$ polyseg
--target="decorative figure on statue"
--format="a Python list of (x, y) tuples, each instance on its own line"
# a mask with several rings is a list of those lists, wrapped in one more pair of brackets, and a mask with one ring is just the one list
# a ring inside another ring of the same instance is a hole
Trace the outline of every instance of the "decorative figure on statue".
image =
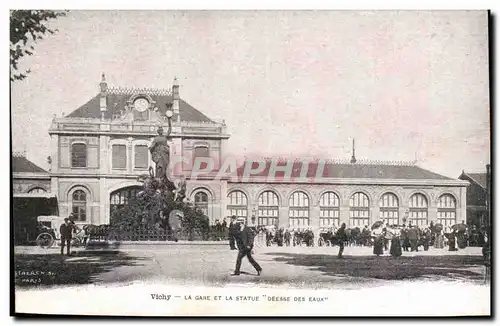
[(168, 122), (168, 129), (166, 135), (163, 134), (163, 129), (161, 126), (157, 129), (158, 134), (153, 140), (151, 144), (149, 149), (152, 156), (152, 159), (156, 166), (155, 177), (161, 180), (165, 179), (168, 180), (167, 173), (170, 161), (170, 148), (168, 142), (168, 138), (172, 132), (171, 119), (173, 114), (169, 107), (168, 108), (166, 114)]
[(186, 183), (184, 175), (181, 175), (181, 178), (177, 187), (175, 191), (175, 201), (179, 202), (183, 202), (186, 196)]

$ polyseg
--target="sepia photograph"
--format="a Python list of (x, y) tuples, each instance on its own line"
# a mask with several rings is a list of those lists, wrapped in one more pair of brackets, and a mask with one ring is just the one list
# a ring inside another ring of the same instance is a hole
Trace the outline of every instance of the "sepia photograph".
[(10, 222), (12, 316), (139, 316), (144, 317), (233, 316), (426, 317), (491, 316), (491, 121), (490, 76), (491, 12), (485, 10), (9, 10), (10, 28), (11, 217)]

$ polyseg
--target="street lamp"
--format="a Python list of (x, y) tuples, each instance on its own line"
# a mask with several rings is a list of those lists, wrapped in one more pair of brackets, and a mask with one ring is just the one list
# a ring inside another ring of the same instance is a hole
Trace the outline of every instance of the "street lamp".
[(167, 115), (165, 116), (169, 119), (171, 119), (173, 115), (173, 110), (172, 112), (171, 108), (168, 107), (165, 114)]
[(252, 225), (255, 225), (256, 215), (255, 217), (256, 213), (256, 211), (254, 208), (252, 211), (251, 222), (252, 220)]

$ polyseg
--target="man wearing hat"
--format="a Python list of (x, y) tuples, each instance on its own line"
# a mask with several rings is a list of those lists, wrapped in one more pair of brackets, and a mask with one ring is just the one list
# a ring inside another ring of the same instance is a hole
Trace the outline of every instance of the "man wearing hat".
[(238, 253), (235, 270), (232, 275), (240, 275), (240, 270), (242, 259), (246, 256), (250, 262), (256, 270), (258, 275), (260, 276), (262, 269), (252, 256), (252, 252), (255, 234), (252, 229), (247, 226), (245, 217), (238, 219), (239, 231), (236, 237), (236, 243), (239, 251)]
[(235, 238), (237, 235), (239, 231), (239, 227), (240, 228), (236, 220), (236, 216), (234, 214), (231, 218), (231, 221), (229, 227), (229, 242), (230, 248), (231, 250), (235, 250), (237, 249), (235, 245)]
[[(61, 245), (61, 255), (65, 254), (64, 253), (64, 247), (66, 243), (67, 250), (67, 254), (69, 257), (70, 253), (70, 247), (72, 238), (72, 234), (74, 227), (74, 222), (69, 219), (71, 218), (65, 218), (64, 221), (64, 225), (63, 223), (60, 227)], [(72, 217), (71, 214), (70, 217)]]

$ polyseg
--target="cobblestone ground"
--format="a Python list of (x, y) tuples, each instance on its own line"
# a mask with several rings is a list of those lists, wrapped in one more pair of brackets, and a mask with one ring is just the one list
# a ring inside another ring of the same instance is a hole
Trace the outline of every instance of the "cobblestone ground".
[[(136, 281), (149, 281), (170, 284), (197, 284), (221, 286), (243, 284), (276, 285), (285, 284), (296, 287), (321, 288), (354, 288), (379, 285), (389, 282), (406, 282), (416, 280), (436, 280), (453, 282), (462, 281), (480, 284), (485, 282), (485, 270), (481, 254), (481, 248), (468, 248), (454, 252), (432, 248), (428, 251), (404, 252), (402, 257), (394, 258), (388, 255), (377, 257), (372, 254), (372, 248), (364, 247), (346, 247), (343, 259), (337, 259), (338, 247), (256, 247), (254, 257), (263, 266), (263, 274), (259, 277), (245, 258), (242, 265), (242, 276), (231, 276), (235, 264), (237, 252), (229, 250), (228, 245), (216, 244), (194, 244), (132, 245), (128, 244), (112, 249), (88, 250), (77, 248), (71, 257), (60, 256), (57, 248), (45, 249), (34, 247), (15, 247), (16, 283), (19, 287), (50, 286), (66, 284), (115, 283), (125, 284)], [(32, 274), (37, 271), (39, 275), (34, 282)]]

